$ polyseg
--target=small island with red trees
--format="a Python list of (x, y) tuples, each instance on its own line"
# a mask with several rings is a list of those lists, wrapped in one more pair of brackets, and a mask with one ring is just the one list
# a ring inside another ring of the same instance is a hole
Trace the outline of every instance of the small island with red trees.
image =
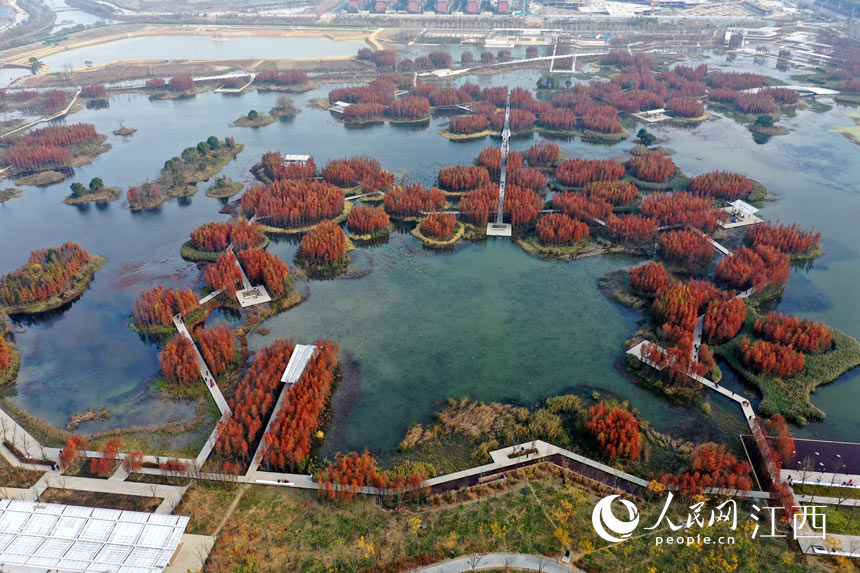
[(454, 214), (438, 212), (430, 214), (421, 220), (419, 224), (412, 230), (412, 235), (416, 237), (423, 245), (433, 248), (444, 248), (452, 246), (461, 240), (465, 232), (465, 227), (463, 223), (458, 222)]
[(181, 154), (166, 161), (157, 180), (130, 187), (127, 191), (128, 208), (134, 211), (155, 209), (164, 202), (172, 198), (188, 197), (196, 193), (198, 182), (206, 181), (217, 174), (227, 163), (235, 158), (243, 149), (242, 144), (237, 144), (232, 137), (227, 137), (222, 141), (213, 135), (205, 140), (197, 143), (196, 147), (187, 147)]
[(346, 270), (349, 261), (348, 252), (354, 249), (352, 242), (345, 234), (340, 225), (329, 219), (316, 226), (307, 233), (303, 237), (296, 255), (296, 261), (311, 275), (317, 277), (332, 277)]
[(18, 269), (0, 277), (0, 309), (7, 314), (35, 314), (59, 308), (73, 301), (83, 294), (99, 269), (106, 263), (107, 259), (99, 255), (92, 255), (78, 244), (69, 242), (61, 246), (32, 251), (26, 264)]
[(129, 325), (131, 329), (144, 334), (165, 335), (173, 335), (176, 331), (173, 321), (174, 314), (183, 314), (183, 320), (189, 328), (202, 321), (209, 312), (206, 308), (200, 306), (197, 295), (190, 289), (179, 289), (157, 285), (141, 292), (133, 301), (131, 321)]
[(240, 218), (234, 221), (206, 223), (193, 230), (190, 234), (190, 239), (183, 244), (180, 249), (181, 256), (186, 260), (198, 262), (215, 262), (223, 253), (231, 244), (235, 253), (251, 247), (264, 248), (269, 245), (269, 239), (263, 232), (262, 227), (259, 223)]
[(349, 238), (356, 241), (371, 241), (389, 236), (394, 229), (389, 216), (382, 207), (376, 207), (360, 205), (353, 208), (349, 214), (347, 221), (347, 226), (349, 230)]
[(104, 143), (107, 136), (98, 133), (92, 124), (58, 125), (35, 129), (22, 134), (4, 137), (2, 142), (4, 146), (0, 151), (0, 168), (9, 168), (8, 174), (19, 185), (34, 185), (41, 186), (56, 183), (74, 174), (74, 168), (89, 164), (97, 156), (109, 150), (111, 145)]

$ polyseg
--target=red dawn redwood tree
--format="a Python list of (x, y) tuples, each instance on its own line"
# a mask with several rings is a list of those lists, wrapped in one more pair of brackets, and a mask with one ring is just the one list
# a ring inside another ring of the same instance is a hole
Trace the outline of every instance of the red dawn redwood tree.
[(453, 234), (456, 227), (456, 215), (448, 213), (433, 213), (424, 218), (421, 223), (421, 232), (426, 236), (441, 239), (447, 239)]
[(756, 373), (779, 377), (791, 376), (804, 370), (805, 366), (805, 358), (803, 352), (798, 352), (787, 346), (762, 340), (752, 343), (745, 337), (739, 342), (738, 353), (742, 363)]
[(393, 119), (415, 120), (428, 117), (430, 110), (430, 103), (427, 98), (414, 96), (407, 96), (392, 101), (387, 112)]
[(739, 298), (722, 297), (711, 301), (708, 305), (704, 315), (703, 328), (703, 338), (708, 342), (714, 344), (720, 344), (732, 338), (740, 331), (746, 316), (746, 306), (743, 300)]
[(221, 290), (229, 296), (235, 295), (237, 284), (241, 282), (241, 272), (237, 264), (237, 260), (235, 254), (231, 252), (225, 252), (215, 262), (208, 265), (204, 273), (204, 280), (207, 285), (214, 290)]
[(689, 190), (696, 194), (733, 201), (746, 198), (752, 190), (752, 181), (745, 176), (737, 173), (720, 171), (716, 171), (693, 177), (690, 181), (689, 186)]
[(680, 265), (695, 268), (702, 267), (708, 263), (713, 255), (714, 247), (704, 235), (685, 229), (680, 229), (665, 232), (660, 235), (658, 243), (661, 255), (667, 259)]
[(393, 189), (385, 194), (384, 201), (385, 210), (392, 215), (403, 217), (417, 216), (424, 212), (435, 211), (444, 206), (446, 202), (445, 196), (439, 189), (430, 189), (414, 183)]
[(586, 184), (585, 191), (587, 195), (601, 199), (610, 203), (616, 206), (632, 202), (638, 197), (638, 188), (632, 183), (625, 181), (595, 181)]
[(344, 260), (347, 254), (346, 245), (346, 237), (340, 226), (332, 221), (325, 221), (306, 233), (303, 238), (297, 253), (298, 258), (317, 263), (329, 263)]
[(625, 170), (623, 164), (610, 160), (591, 160), (578, 158), (564, 161), (558, 167), (555, 174), (558, 181), (563, 185), (571, 187), (584, 187), (589, 183), (596, 181), (612, 181), (621, 179), (624, 175)]
[(689, 279), (687, 281), (670, 283), (658, 292), (658, 296), (652, 305), (652, 317), (656, 325), (668, 323), (679, 326), (692, 333), (698, 317), (702, 312), (706, 304), (720, 296), (720, 292), (711, 282)]
[(640, 180), (648, 182), (659, 183), (665, 182), (671, 179), (674, 174), (676, 168), (674, 162), (668, 157), (658, 152), (646, 152), (639, 156), (634, 158), (628, 162), (628, 167), (633, 176)]
[(657, 224), (654, 219), (634, 214), (626, 214), (618, 215), (610, 214), (606, 219), (606, 229), (609, 235), (615, 240), (640, 245), (652, 242), (657, 233)]
[(239, 219), (232, 227), (230, 234), (230, 239), (235, 252), (260, 245), (264, 241), (265, 236), (259, 223), (255, 221), (251, 222), (246, 219)]
[(819, 323), (806, 319), (800, 319), (796, 317), (785, 315), (772, 311), (765, 317), (759, 317), (754, 324), (753, 332), (758, 336), (772, 342), (788, 345), (797, 350), (810, 353), (821, 352), (829, 349), (833, 344), (832, 331), (823, 322)]
[(700, 197), (687, 193), (651, 193), (642, 203), (642, 213), (657, 219), (661, 225), (689, 225), (707, 231), (714, 229), (721, 218), (725, 216), (725, 212), (715, 209), (712, 200), (707, 197)]
[(454, 134), (463, 135), (475, 134), (483, 131), (487, 129), (488, 123), (485, 115), (464, 115), (452, 117), (449, 121), (449, 131)]
[(195, 354), (192, 342), (184, 336), (177, 336), (169, 341), (159, 354), (161, 369), (168, 382), (175, 385), (186, 385), (201, 378), (200, 372), (195, 361)]
[(784, 252), (794, 254), (807, 252), (820, 244), (821, 234), (814, 231), (805, 231), (796, 223), (789, 225), (769, 222), (752, 226), (747, 232), (746, 239), (748, 243), (754, 246), (765, 245), (772, 247)]
[(529, 165), (534, 166), (547, 166), (551, 165), (560, 158), (561, 153), (558, 145), (544, 140), (539, 143), (532, 146), (526, 151)]
[(363, 205), (359, 205), (352, 209), (348, 218), (348, 227), (351, 232), (363, 234), (375, 233), (387, 228), (390, 223), (390, 219), (382, 207), (372, 207)]
[(508, 173), (507, 183), (513, 185), (540, 193), (545, 190), (549, 179), (545, 174), (538, 170), (530, 167), (521, 167)]
[(331, 395), (336, 374), (335, 370), (338, 364), (339, 345), (327, 340), (317, 342), (317, 352), (308, 364), (300, 379), (286, 390), (282, 409), (277, 412), (271, 429), (264, 437), (266, 444), (261, 455), (267, 465), (282, 470), (297, 468), (302, 460), (310, 453), (311, 440), (322, 422), (322, 417)]
[(587, 419), (585, 423), (585, 429), (597, 442), (600, 447), (613, 459), (620, 457), (626, 457), (633, 460), (638, 459), (641, 449), (641, 436), (638, 422), (632, 414), (619, 407), (613, 407), (602, 401), (588, 409)]
[(40, 301), (44, 301), (62, 294), (71, 286), (74, 280), (90, 261), (90, 254), (77, 243), (67, 242), (61, 246), (32, 251), (25, 265), (5, 275), (0, 275), (0, 300), (11, 306), (24, 305)]
[(649, 262), (642, 265), (630, 269), (629, 274), (630, 285), (637, 292), (648, 295), (655, 295), (670, 283), (670, 276), (661, 263), (653, 262)]
[(221, 431), (214, 449), (216, 454), (233, 460), (250, 461), (251, 447), (260, 437), (278, 396), (277, 391), (280, 384), (280, 379), (289, 361), (295, 346), (294, 340), (276, 340), (272, 345), (260, 349), (255, 355), (247, 372), (239, 384), (234, 397), (228, 401), (233, 414), (223, 423), (219, 421)]
[[(250, 281), (256, 284), (262, 283), (272, 298), (280, 297), (289, 290), (289, 274), (288, 265), (276, 255), (259, 248), (249, 248), (238, 253), (238, 258)], [(335, 224), (327, 221), (326, 223)]]
[(557, 192), (553, 197), (553, 208), (561, 210), (566, 214), (573, 216), (584, 218), (595, 218), (603, 220), (607, 219), (612, 212), (613, 208), (611, 204), (599, 198), (574, 192)]
[[(491, 176), (494, 181), (498, 181), (501, 169), (501, 150), (497, 147), (491, 147), (481, 151), (476, 160), (476, 164), (480, 166), (486, 167)], [(508, 173), (519, 168), (522, 164), (522, 155), (515, 151), (511, 151), (508, 155), (507, 164)]]
[(490, 184), (490, 178), (489, 173), (485, 167), (470, 165), (458, 165), (440, 169), (437, 181), (440, 188), (452, 192), (463, 192), (475, 189)]
[(538, 237), (542, 243), (550, 245), (567, 245), (584, 239), (589, 236), (589, 229), (586, 224), (563, 213), (550, 213), (539, 220), (536, 228)]
[(224, 373), (236, 361), (235, 350), (235, 338), (232, 331), (223, 323), (218, 325), (200, 328), (193, 332), (198, 344), (200, 352), (205, 362), (214, 376), (218, 376)]
[(132, 314), (135, 325), (139, 328), (168, 325), (172, 323), (172, 317), (178, 313), (184, 314), (194, 310), (199, 307), (198, 299), (190, 289), (176, 289), (159, 285), (150, 289), (142, 291), (134, 301)]
[(191, 245), (196, 249), (200, 251), (211, 252), (219, 252), (224, 250), (230, 243), (232, 224), (228, 222), (212, 222), (201, 225), (190, 233)]
[(285, 228), (301, 227), (318, 222), (323, 219), (334, 218), (342, 212), (344, 207), (344, 189), (324, 181), (290, 180), (280, 180), (268, 185), (255, 187), (247, 191), (241, 199), (241, 207), (248, 216), (255, 215), (267, 225)]
[(766, 245), (761, 245), (753, 249), (742, 247), (732, 256), (722, 258), (715, 268), (715, 278), (717, 282), (741, 292), (751, 288), (759, 290), (768, 286), (774, 286), (784, 283), (790, 275), (790, 260), (788, 255)]
[(179, 75), (170, 79), (167, 86), (171, 91), (184, 92), (194, 89), (194, 82), (191, 76), (187, 75)]

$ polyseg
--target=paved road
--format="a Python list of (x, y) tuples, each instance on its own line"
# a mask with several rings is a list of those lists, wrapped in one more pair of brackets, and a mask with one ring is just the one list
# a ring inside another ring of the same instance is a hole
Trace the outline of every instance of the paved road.
[(477, 555), (467, 556), (413, 570), (422, 573), (456, 573), (490, 569), (511, 568), (524, 570), (539, 571), (547, 573), (564, 573), (579, 572), (583, 570), (570, 566), (561, 564), (546, 557), (522, 554), (500, 553), (492, 553), (481, 556)]

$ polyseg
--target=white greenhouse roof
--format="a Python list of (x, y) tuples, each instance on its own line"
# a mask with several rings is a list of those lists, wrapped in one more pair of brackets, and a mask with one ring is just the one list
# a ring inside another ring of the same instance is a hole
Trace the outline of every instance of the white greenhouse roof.
[(189, 520), (188, 516), (180, 516), (2, 499), (0, 503), (0, 563), (4, 563), (4, 571), (44, 571), (50, 569), (63, 572), (83, 572), (150, 573), (163, 571), (176, 551)]
[(735, 208), (744, 213), (752, 215), (759, 211), (759, 209), (741, 200), (736, 200), (730, 203), (730, 205)]

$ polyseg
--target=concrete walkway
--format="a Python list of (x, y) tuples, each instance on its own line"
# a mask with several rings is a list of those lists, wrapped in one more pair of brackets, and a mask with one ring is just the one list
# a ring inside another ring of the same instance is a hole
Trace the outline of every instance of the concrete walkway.
[(523, 554), (501, 553), (492, 553), (488, 554), (474, 554), (412, 570), (423, 573), (457, 573), (491, 569), (501, 569), (508, 568), (533, 571), (540, 571), (546, 573), (562, 573), (581, 572), (581, 570), (572, 566), (564, 565), (547, 557)]

